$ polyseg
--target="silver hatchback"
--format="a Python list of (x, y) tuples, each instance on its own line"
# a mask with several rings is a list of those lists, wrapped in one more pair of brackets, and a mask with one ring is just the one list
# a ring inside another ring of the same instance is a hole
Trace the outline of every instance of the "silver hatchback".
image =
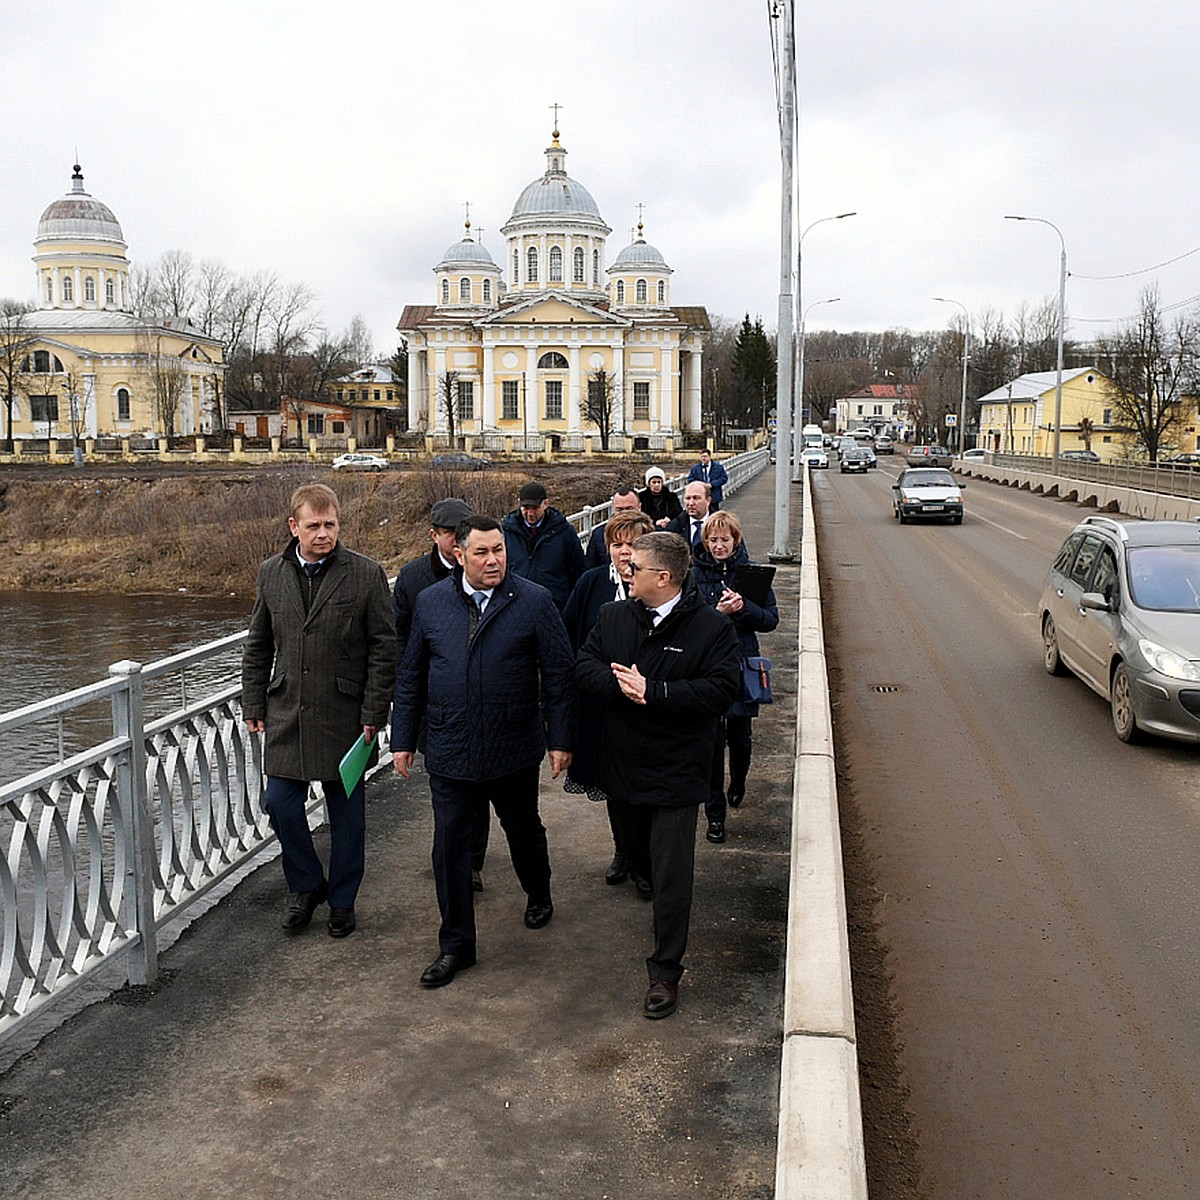
[(1118, 738), (1129, 743), (1144, 732), (1200, 743), (1200, 521), (1117, 521), (1109, 517), (1089, 516), (1068, 535), (1046, 577), (1039, 607), (1045, 670), (1057, 676), (1068, 668), (1110, 703), (1113, 726)]

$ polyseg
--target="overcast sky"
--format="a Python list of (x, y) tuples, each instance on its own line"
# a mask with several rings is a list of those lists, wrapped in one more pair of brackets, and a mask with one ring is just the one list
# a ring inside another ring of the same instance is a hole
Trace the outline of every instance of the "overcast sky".
[[(113, 208), (137, 264), (178, 248), (245, 273), (266, 269), (313, 289), (323, 322), (336, 333), (361, 313), (382, 353), (390, 352), (403, 305), (434, 302), (432, 267), (463, 231), (463, 201), (492, 256), (502, 263), (501, 228), (523, 186), (542, 175), (556, 101), (569, 174), (590, 190), (609, 226), (608, 261), (622, 249), (644, 202), (646, 235), (673, 268), (672, 299), (732, 319), (758, 314), (773, 328), (779, 296), (779, 145), (766, 0), (550, 0), (429, 2), (214, 0), (195, 6), (152, 0), (61, 0), (39, 5), (7, 3), (0, 42), (4, 135), (0, 166), (0, 294), (33, 299), (32, 241), (41, 210), (68, 190), (77, 147), (88, 192)], [(858, 216), (814, 227), (803, 243), (803, 304), (839, 296), (809, 312), (809, 329), (942, 328), (958, 313), (933, 295), (1009, 315), (1058, 294), (1059, 239), (1049, 226), (1003, 221), (1008, 212), (1052, 220), (1067, 241), (1069, 337), (1086, 338), (1135, 312), (1141, 288), (1156, 280), (1166, 306), (1200, 297), (1200, 246), (1196, 65), (1200, 10), (1174, 0), (1010, 0), (1004, 5), (967, 5), (958, 0), (830, 0), (796, 7), (801, 134), (797, 159), (800, 225), (852, 209)]]

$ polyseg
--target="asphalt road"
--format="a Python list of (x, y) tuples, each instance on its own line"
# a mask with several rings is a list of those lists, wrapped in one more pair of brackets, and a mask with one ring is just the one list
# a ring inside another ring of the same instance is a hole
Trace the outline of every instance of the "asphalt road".
[[(1169, 743), (1123, 746), (1111, 731), (1107, 704), (1072, 677), (1052, 678), (1042, 668), (1036, 608), (1045, 569), (1082, 509), (973, 479), (967, 488), (965, 524), (897, 524), (890, 513), (890, 486), (902, 464), (899, 458), (864, 476), (817, 472), (813, 479), (842, 790), (876, 886), (875, 923), (894, 975), (896, 1056), (919, 1149), (920, 1194), (931, 1200), (1144, 1197), (1166, 1200), (1200, 1194), (1200, 892), (1194, 884), (1200, 844), (1200, 750)], [(889, 1195), (877, 1180), (872, 1200)]]

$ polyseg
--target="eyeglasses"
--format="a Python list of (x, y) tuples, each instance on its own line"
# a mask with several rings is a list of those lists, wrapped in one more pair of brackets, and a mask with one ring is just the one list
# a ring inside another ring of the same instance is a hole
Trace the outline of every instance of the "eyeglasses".
[(632, 575), (644, 570), (661, 573), (665, 570), (659, 567), (655, 567), (648, 564), (639, 564), (630, 560), (629, 567)]

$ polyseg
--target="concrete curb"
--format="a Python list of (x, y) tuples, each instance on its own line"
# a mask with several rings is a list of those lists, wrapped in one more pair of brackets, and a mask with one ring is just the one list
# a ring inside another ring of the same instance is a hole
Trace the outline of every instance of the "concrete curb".
[(832, 729), (820, 599), (814, 514), (808, 481), (804, 481), (798, 671), (797, 724), (779, 1122), (775, 1195), (782, 1200), (867, 1200), (867, 1193), (838, 813)]

